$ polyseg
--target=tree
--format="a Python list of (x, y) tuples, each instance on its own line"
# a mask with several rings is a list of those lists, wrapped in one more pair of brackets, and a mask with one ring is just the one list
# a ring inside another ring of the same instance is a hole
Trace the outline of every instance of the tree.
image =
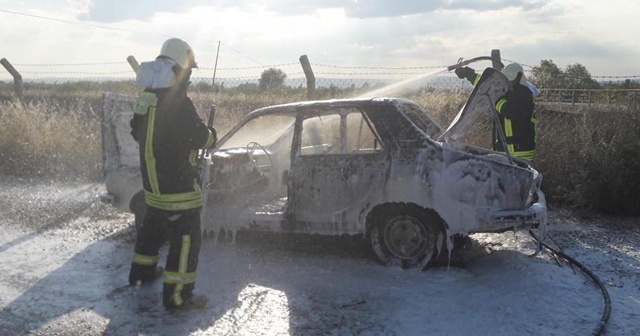
[(262, 72), (261, 77), (259, 81), (259, 87), (261, 91), (268, 91), (277, 89), (282, 88), (284, 84), (284, 80), (285, 80), (287, 76), (282, 70), (274, 68), (270, 68)]
[(542, 60), (539, 66), (534, 66), (531, 71), (530, 81), (540, 88), (558, 88), (564, 86), (564, 75), (562, 70), (551, 60)]
[(589, 89), (600, 88), (600, 86), (598, 82), (591, 78), (589, 71), (584, 66), (579, 63), (572, 64), (567, 66), (564, 71), (557, 66), (552, 60), (542, 60), (539, 66), (534, 66), (531, 71), (530, 81), (540, 88), (548, 89), (555, 88)]
[(599, 83), (592, 79), (591, 75), (587, 69), (582, 65), (578, 63), (566, 66), (565, 75), (566, 83), (569, 88), (580, 89), (595, 89), (600, 87)]

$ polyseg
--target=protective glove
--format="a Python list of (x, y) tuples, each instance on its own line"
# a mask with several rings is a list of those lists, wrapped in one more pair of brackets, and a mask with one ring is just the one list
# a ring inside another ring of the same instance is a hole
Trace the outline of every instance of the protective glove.
[(469, 67), (465, 67), (467, 66), (463, 67), (459, 67), (455, 69), (455, 74), (461, 79), (468, 78), (466, 79), (475, 77), (475, 70)]

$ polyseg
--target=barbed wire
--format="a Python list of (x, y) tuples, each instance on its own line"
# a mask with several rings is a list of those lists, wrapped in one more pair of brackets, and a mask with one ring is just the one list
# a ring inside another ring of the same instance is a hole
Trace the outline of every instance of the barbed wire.
[(316, 75), (343, 75), (356, 76), (365, 75), (369, 76), (376, 75), (422, 75), (425, 73), (421, 72), (317, 72)]
[[(297, 65), (300, 63), (293, 62), (291, 63), (286, 63), (270, 65), (259, 66), (249, 67), (218, 67), (217, 70), (219, 71), (240, 70), (250, 70), (254, 69), (273, 68), (284, 67), (288, 66)], [(214, 69), (213, 67), (200, 67), (199, 65), (199, 69), (211, 70), (215, 70)]]
[[(123, 61), (82, 62), (72, 63), (16, 63), (19, 73), (24, 74), (28, 77), (49, 76), (53, 75), (63, 77), (68, 74), (70, 78), (76, 75), (85, 76), (107, 77), (112, 76), (133, 75), (129, 62)], [(367, 77), (372, 80), (375, 76), (382, 76), (386, 79), (390, 76), (403, 77), (423, 75), (422, 70), (443, 68), (447, 66), (412, 66), (408, 67), (394, 66), (358, 66), (316, 63), (312, 63), (316, 77), (329, 76), (347, 76), (358, 78)], [(234, 72), (238, 72), (274, 68), (278, 69), (299, 66), (298, 62), (289, 62), (258, 66), (228, 67), (218, 67), (217, 69), (230, 75)], [(591, 75), (591, 79), (603, 81), (603, 80), (634, 79), (640, 78), (640, 75)], [(122, 66), (122, 68), (105, 71), (91, 71), (61, 70), (66, 67), (98, 67)], [(249, 75), (245, 76), (231, 76), (227, 77), (240, 80), (261, 78), (257, 75)], [(305, 76), (303, 71), (284, 71), (289, 78), (293, 76)], [(216, 69), (211, 67), (201, 66), (195, 73), (203, 73), (200, 71), (211, 71)], [(0, 80), (10, 79), (9, 73), (0, 70)], [(519, 63), (525, 67), (525, 72), (531, 73), (535, 66)], [(53, 71), (32, 71), (28, 68), (48, 68)], [(570, 74), (562, 73), (563, 78), (575, 77)], [(334, 69), (346, 71), (322, 71), (322, 69)], [(501, 59), (506, 62), (515, 62), (508, 59)], [(27, 68), (25, 72), (21, 68)]]
[(115, 65), (127, 65), (128, 63), (124, 61), (118, 62), (104, 62), (82, 63), (51, 63), (47, 64), (47, 63), (19, 63), (13, 64), (14, 66), (31, 67), (48, 67), (71, 66), (92, 66)]
[[(445, 65), (437, 66), (421, 66), (399, 67), (377, 66), (359, 66), (313, 63), (311, 67), (357, 70), (400, 70), (395, 72), (356, 72), (352, 71), (348, 72), (317, 72), (317, 74), (326, 75), (347, 75), (351, 76), (364, 75), (419, 75), (424, 73), (417, 72), (405, 71), (406, 70), (419, 70), (445, 68)], [(13, 66), (20, 67), (63, 67), (80, 66), (84, 67), (93, 66), (108, 66), (115, 65), (130, 66), (126, 61), (105, 61), (103, 62), (58, 63), (17, 63)], [(300, 65), (296, 62), (291, 62), (287, 63), (283, 63), (255, 66), (233, 67), (220, 67), (216, 69), (219, 71), (241, 71), (272, 68), (279, 68)], [(81, 72), (75, 71), (55, 72), (38, 72), (20, 71), (21, 73), (30, 74), (62, 74), (66, 73), (75, 74), (105, 75), (126, 73), (128, 71), (104, 72)], [(635, 75), (590, 75), (594, 79), (631, 79), (640, 78), (640, 74)], [(538, 66), (534, 66), (504, 58), (502, 60), (507, 62), (518, 63), (529, 69), (524, 70), (529, 73)], [(214, 67), (201, 66), (198, 70), (214, 70)]]
[(72, 71), (66, 71), (62, 72), (56, 71), (36, 71), (38, 72), (31, 71), (27, 71), (21, 72), (21, 74), (38, 75), (58, 75), (71, 74), (94, 75), (108, 75), (129, 74), (133, 73), (130, 69), (126, 71), (122, 71), (100, 72), (94, 72)]
[(312, 63), (313, 66), (327, 67), (347, 69), (356, 69), (379, 70), (400, 70), (423, 69), (429, 69), (442, 68), (446, 68), (447, 66), (425, 66), (403, 67), (383, 67), (379, 66), (375, 67), (371, 66), (350, 66), (334, 65), (322, 64)]
[[(627, 79), (640, 78), (640, 75), (592, 75), (589, 77), (596, 79), (596, 78), (615, 79)], [(531, 69), (528, 69), (524, 71), (530, 72), (534, 69), (532, 68), (536, 68), (539, 66), (534, 66), (515, 61), (503, 58), (501, 60), (513, 63), (517, 63), (523, 66), (523, 67), (527, 67)], [(566, 74), (565, 74), (565, 76), (571, 76)]]
[[(80, 26), (95, 28), (106, 30), (130, 33), (150, 35), (159, 36), (166, 38), (174, 37), (163, 34), (152, 33), (143, 31), (127, 29), (102, 25), (92, 24), (94, 23), (76, 21), (61, 19), (57, 18), (31, 14), (12, 10), (0, 9), (0, 12), (14, 15), (23, 16), (35, 19), (52, 21), (57, 22), (73, 25)], [(221, 43), (224, 47), (253, 62), (258, 64), (263, 65), (263, 63), (258, 61), (242, 52), (228, 45)], [(211, 39), (205, 39), (208, 41), (214, 41)]]

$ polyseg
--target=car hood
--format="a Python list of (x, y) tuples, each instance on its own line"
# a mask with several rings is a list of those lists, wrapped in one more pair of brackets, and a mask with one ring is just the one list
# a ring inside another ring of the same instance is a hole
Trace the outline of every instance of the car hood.
[(474, 88), (465, 104), (461, 109), (454, 119), (451, 124), (438, 139), (438, 141), (448, 142), (452, 140), (457, 140), (466, 135), (482, 115), (486, 115), (487, 118), (494, 118), (492, 114), (495, 113), (495, 104), (497, 100), (509, 90), (511, 89), (512, 83), (498, 70), (491, 68), (487, 68), (482, 74), (478, 84)]

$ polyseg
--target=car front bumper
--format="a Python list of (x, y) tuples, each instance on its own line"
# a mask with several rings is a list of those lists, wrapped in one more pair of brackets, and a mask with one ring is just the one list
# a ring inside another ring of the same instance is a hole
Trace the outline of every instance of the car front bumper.
[(489, 227), (502, 228), (494, 231), (499, 231), (514, 230), (514, 231), (534, 228), (545, 229), (548, 223), (546, 198), (543, 192), (539, 188), (536, 192), (536, 201), (532, 205), (525, 209), (519, 210), (501, 210), (488, 213), (485, 221)]

